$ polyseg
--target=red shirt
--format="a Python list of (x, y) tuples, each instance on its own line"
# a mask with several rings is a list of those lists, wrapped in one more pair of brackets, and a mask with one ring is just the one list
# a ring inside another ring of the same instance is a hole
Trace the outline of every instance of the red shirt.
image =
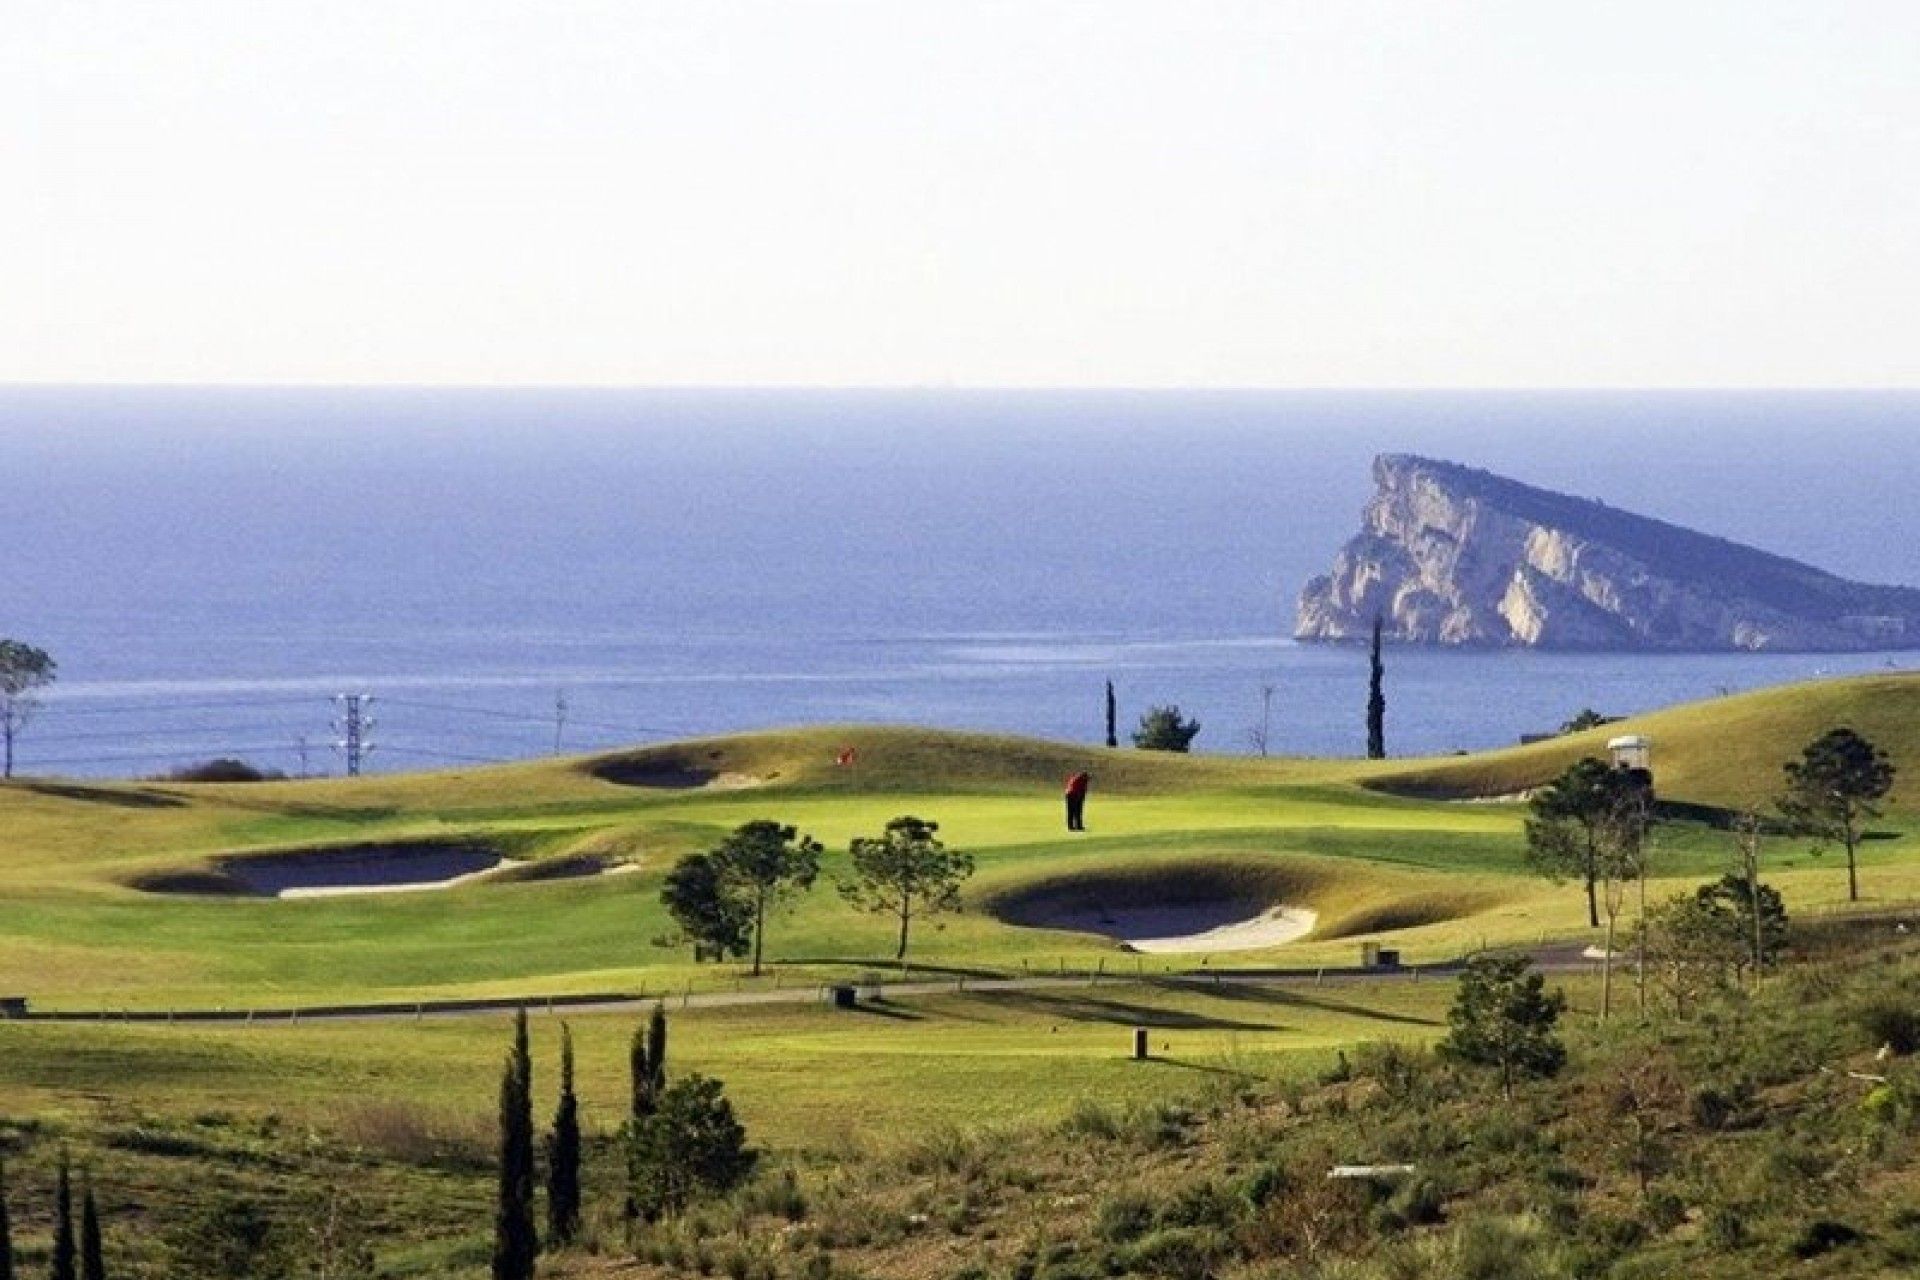
[(1070, 776), (1066, 783), (1065, 794), (1070, 797), (1082, 798), (1086, 795), (1090, 782), (1090, 776), (1083, 771)]

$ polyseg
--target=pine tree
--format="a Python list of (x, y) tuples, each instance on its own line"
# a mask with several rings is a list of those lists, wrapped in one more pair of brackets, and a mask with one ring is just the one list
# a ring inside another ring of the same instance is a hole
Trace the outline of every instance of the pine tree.
[(15, 1280), (12, 1245), (10, 1216), (7, 1208), (4, 1160), (0, 1160), (0, 1280)]
[(64, 1149), (59, 1158), (56, 1188), (54, 1235), (49, 1268), (49, 1280), (77, 1280), (75, 1231), (72, 1213), (71, 1183), (68, 1157)]
[(80, 1234), (80, 1268), (81, 1280), (106, 1280), (102, 1235), (95, 1194), (89, 1174), (84, 1180)]
[(581, 1140), (577, 1100), (574, 1088), (574, 1054), (570, 1028), (562, 1023), (560, 1091), (549, 1148), (548, 1191), (548, 1241), (555, 1247), (569, 1243), (577, 1233), (581, 1214), (580, 1174)]
[(516, 1016), (514, 1044), (503, 1069), (499, 1106), (500, 1148), (498, 1197), (492, 1271), (493, 1280), (532, 1280), (538, 1243), (534, 1219), (535, 1170), (531, 1094), (531, 1068), (526, 1015), (523, 1009)]
[(1373, 624), (1370, 657), (1369, 693), (1367, 707), (1367, 754), (1369, 759), (1384, 759), (1386, 754), (1384, 730), (1386, 702), (1383, 689), (1384, 665), (1382, 656), (1383, 622), (1377, 616)]

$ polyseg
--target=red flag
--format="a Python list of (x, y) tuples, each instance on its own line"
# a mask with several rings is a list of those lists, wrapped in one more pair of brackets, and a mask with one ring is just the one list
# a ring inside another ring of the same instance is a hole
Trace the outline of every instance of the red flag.
[(857, 754), (855, 747), (847, 746), (840, 749), (836, 758), (836, 765), (842, 767), (851, 767), (855, 763)]

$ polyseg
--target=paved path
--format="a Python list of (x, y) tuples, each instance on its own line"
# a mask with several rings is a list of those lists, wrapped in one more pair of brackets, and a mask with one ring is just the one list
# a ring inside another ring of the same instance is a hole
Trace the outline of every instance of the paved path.
[[(825, 1003), (830, 983), (754, 990), (680, 993), (609, 993), (246, 1009), (28, 1011), (25, 1020), (57, 1022), (121, 1022), (155, 1024), (283, 1025), (317, 1021), (412, 1020), (491, 1016), (526, 1008), (530, 1013), (635, 1014), (661, 1004), (672, 1010)], [(965, 977), (834, 984), (855, 986), (862, 1002), (957, 994), (1012, 992), (1146, 984), (1201, 989), (1211, 986), (1302, 985), (1322, 982), (1447, 980), (1464, 968), (1463, 960), (1390, 968), (1335, 967), (1278, 969), (1196, 969), (1160, 974), (1129, 974), (1123, 971), (994, 978)], [(1539, 968), (1555, 971), (1582, 970), (1596, 963), (1582, 956), (1583, 943), (1564, 943), (1529, 949), (1527, 953)]]

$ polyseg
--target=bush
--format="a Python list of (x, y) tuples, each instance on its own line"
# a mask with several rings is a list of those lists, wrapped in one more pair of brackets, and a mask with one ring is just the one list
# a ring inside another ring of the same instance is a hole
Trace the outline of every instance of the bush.
[(1127, 1255), (1126, 1264), (1133, 1271), (1170, 1280), (1209, 1280), (1215, 1264), (1224, 1252), (1224, 1243), (1217, 1233), (1202, 1228), (1167, 1228), (1155, 1232), (1139, 1241)]
[(1693, 1091), (1689, 1099), (1689, 1114), (1695, 1126), (1704, 1131), (1720, 1132), (1741, 1128), (1751, 1120), (1754, 1097), (1753, 1087), (1749, 1081), (1741, 1080), (1722, 1085), (1705, 1085)]
[(207, 783), (246, 783), (285, 780), (286, 774), (280, 770), (263, 769), (234, 757), (220, 757), (176, 768), (164, 775), (164, 780), (174, 782)]
[(1131, 1243), (1147, 1233), (1153, 1226), (1157, 1217), (1157, 1207), (1150, 1197), (1138, 1192), (1122, 1192), (1103, 1200), (1096, 1217), (1095, 1232), (1101, 1240), (1115, 1244)]
[(1849, 1225), (1829, 1219), (1816, 1219), (1805, 1226), (1792, 1242), (1791, 1250), (1795, 1257), (1803, 1261), (1819, 1257), (1836, 1249), (1857, 1242), (1861, 1234)]
[(1183, 718), (1179, 706), (1169, 705), (1153, 707), (1141, 717), (1139, 728), (1132, 735), (1134, 745), (1139, 749), (1187, 753), (1201, 728), (1200, 722)]
[(1920, 1006), (1897, 997), (1878, 997), (1863, 1004), (1855, 1011), (1854, 1020), (1873, 1048), (1888, 1047), (1894, 1054), (1905, 1056), (1920, 1049)]
[(699, 1194), (727, 1192), (744, 1181), (753, 1169), (757, 1155), (746, 1146), (745, 1134), (719, 1081), (695, 1074), (673, 1083), (660, 1096), (656, 1113), (643, 1120), (634, 1136), (633, 1166), (636, 1202), (649, 1217), (679, 1215)]

